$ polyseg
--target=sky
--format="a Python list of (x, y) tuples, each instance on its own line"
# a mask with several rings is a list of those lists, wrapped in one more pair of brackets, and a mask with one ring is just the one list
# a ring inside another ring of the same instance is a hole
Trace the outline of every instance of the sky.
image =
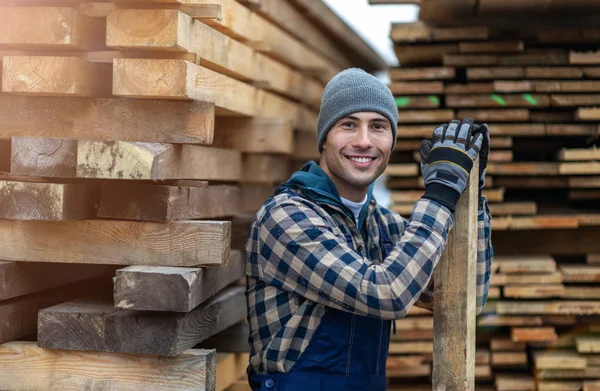
[(397, 60), (393, 50), (391, 41), (389, 35), (392, 22), (413, 22), (417, 20), (418, 14), (418, 7), (414, 5), (369, 5), (367, 0), (322, 0), (333, 10), (380, 54), (389, 65), (397, 65)]

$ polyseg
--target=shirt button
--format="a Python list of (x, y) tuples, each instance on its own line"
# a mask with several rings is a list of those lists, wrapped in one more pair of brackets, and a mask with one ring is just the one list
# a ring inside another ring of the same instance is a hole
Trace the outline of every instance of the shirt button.
[(271, 379), (267, 379), (265, 382), (265, 387), (268, 388), (272, 388), (274, 385), (274, 381)]

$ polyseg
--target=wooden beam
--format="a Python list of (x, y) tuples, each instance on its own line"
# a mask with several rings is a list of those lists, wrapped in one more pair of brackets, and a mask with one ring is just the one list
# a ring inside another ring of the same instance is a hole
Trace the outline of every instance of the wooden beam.
[(567, 351), (536, 351), (534, 354), (534, 364), (536, 369), (585, 369), (587, 366), (587, 361), (585, 357), (575, 352)]
[(434, 340), (433, 389), (465, 390), (474, 390), (475, 343), (476, 287), (477, 229), (477, 183), (478, 161), (476, 161), (472, 170), (466, 192), (461, 197), (457, 205), (456, 225), (449, 235), (447, 248), (434, 272), (435, 289), (434, 294)]
[(492, 175), (532, 175), (536, 176), (541, 175), (559, 175), (559, 164), (551, 162), (535, 162), (533, 163), (519, 162), (517, 163), (491, 163), (489, 166), (487, 171)]
[(525, 78), (525, 68), (521, 67), (469, 67), (467, 70), (467, 79), (472, 80), (479, 80), (512, 79), (520, 79)]
[(216, 373), (216, 352), (212, 350), (189, 350), (176, 357), (169, 358), (137, 355), (84, 352), (52, 351), (37, 347), (35, 342), (13, 342), (0, 345), (0, 389), (42, 389), (50, 391), (76, 391), (88, 387), (92, 389), (102, 389), (108, 391), (133, 391), (141, 389), (152, 391), (158, 391), (170, 388), (188, 391), (202, 389), (214, 389)]
[(498, 94), (484, 95), (470, 94), (468, 95), (446, 95), (446, 106), (450, 108), (463, 108), (488, 107), (492, 108), (505, 107), (527, 107), (532, 108), (547, 107), (551, 104), (548, 95), (538, 94)]
[(0, 94), (0, 138), (10, 138), (15, 136), (46, 137), (70, 139), (103, 141), (112, 140), (129, 141), (186, 143), (210, 145), (213, 139), (214, 121), (214, 105), (210, 103), (196, 102), (183, 102), (152, 100), (127, 100), (116, 98), (71, 98), (67, 101), (61, 98), (11, 96), (7, 94)]
[(0, 180), (0, 218), (16, 220), (35, 220), (58, 221), (83, 219), (96, 217), (97, 191), (94, 187), (80, 184), (41, 183)]
[(113, 66), (113, 95), (131, 98), (177, 99), (213, 102), (218, 109), (225, 113), (252, 116), (256, 112), (255, 102), (257, 92), (256, 88), (188, 61), (179, 60), (129, 59), (114, 59)]
[(84, 15), (74, 9), (65, 7), (0, 7), (0, 45), (22, 49), (65, 50), (97, 50), (103, 48), (103, 27), (101, 21)]
[(600, 301), (555, 301), (545, 302), (539, 301), (535, 302), (513, 301), (501, 301), (497, 303), (496, 311), (500, 315), (511, 315), (515, 314), (532, 315), (558, 314), (565, 315), (596, 315), (600, 314)]
[(447, 122), (452, 120), (455, 116), (454, 110), (444, 109), (427, 109), (425, 110), (414, 110), (410, 111), (406, 110), (400, 110), (398, 115), (399, 119), (399, 123), (434, 123)]
[(524, 41), (491, 41), (489, 42), (459, 42), (459, 51), (463, 53), (516, 53), (524, 51)]
[(74, 57), (28, 56), (5, 56), (2, 60), (2, 92), (25, 95), (48, 96), (90, 97), (95, 96), (110, 96), (110, 68), (102, 64), (97, 64)]
[(245, 258), (241, 251), (235, 249), (231, 254), (230, 261), (225, 265), (218, 267), (188, 268), (176, 267), (144, 266), (130, 266), (126, 268), (117, 270), (114, 282), (114, 298), (115, 308), (151, 311), (189, 312), (229, 285), (235, 282), (244, 276), (245, 268)]
[(494, 258), (494, 263), (497, 267), (499, 272), (504, 273), (527, 273), (525, 274), (534, 273), (553, 273), (557, 271), (556, 261), (550, 256), (531, 256), (505, 257), (500, 256)]
[[(176, 356), (213, 335), (239, 322), (246, 317), (245, 287), (231, 287), (225, 289), (208, 301), (188, 313), (168, 313), (114, 309), (111, 302), (82, 299), (57, 305), (40, 311), (38, 318), (38, 346), (46, 348), (66, 350), (96, 350), (108, 352), (146, 354)], [(65, 329), (72, 332), (65, 333)]]
[(46, 138), (13, 137), (11, 144), (11, 158), (10, 171), (13, 176), (31, 176), (64, 177), (74, 176), (77, 163), (77, 159), (76, 152), (77, 142), (73, 140), (66, 140)]
[(290, 163), (289, 159), (283, 156), (260, 154), (244, 154), (243, 159), (243, 168), (244, 172), (241, 180), (246, 183), (281, 183), (288, 179), (290, 175), (289, 163)]
[(455, 69), (450, 67), (429, 67), (417, 68), (404, 67), (400, 68), (392, 68), (388, 69), (388, 75), (392, 81), (413, 80), (411, 81), (420, 80), (447, 80), (455, 78)]
[(221, 221), (184, 221), (166, 224), (162, 223), (100, 220), (79, 220), (64, 222), (20, 221), (0, 219), (0, 233), (4, 239), (0, 244), (0, 250), (4, 259), (10, 261), (74, 263), (125, 265), (193, 266), (200, 265), (222, 265), (229, 260), (231, 222)]
[(490, 94), (495, 91), (494, 83), (482, 82), (472, 82), (467, 84), (448, 84), (446, 87), (446, 94)]
[(391, 91), (393, 95), (414, 95), (437, 94), (442, 94), (444, 91), (444, 86), (443, 82), (439, 81), (418, 81), (416, 82), (397, 82), (393, 83), (388, 86)]
[(462, 110), (457, 111), (456, 117), (461, 118), (471, 117), (477, 122), (491, 122), (495, 121), (502, 122), (512, 122), (516, 121), (521, 122), (529, 121), (529, 109), (481, 109), (477, 110), (473, 109), (462, 109)]
[(576, 114), (576, 119), (580, 121), (596, 121), (600, 120), (600, 108), (592, 107), (581, 107), (577, 109)]

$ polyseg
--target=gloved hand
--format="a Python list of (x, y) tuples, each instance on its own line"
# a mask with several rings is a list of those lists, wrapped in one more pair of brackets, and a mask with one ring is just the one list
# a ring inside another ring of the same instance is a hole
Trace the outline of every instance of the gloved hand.
[(424, 179), (426, 191), (423, 197), (433, 200), (447, 207), (451, 212), (455, 211), (457, 202), (461, 194), (465, 190), (472, 166), (482, 146), (484, 136), (480, 133), (473, 134), (475, 126), (471, 118), (467, 118), (462, 121), (454, 120), (447, 124), (441, 125), (434, 130), (432, 141), (424, 140), (421, 145), (421, 168)]
[(479, 155), (479, 199), (481, 199), (482, 191), (485, 185), (485, 179), (486, 171), (490, 149), (490, 140), (489, 129), (486, 123), (479, 126), (474, 124), (473, 135), (480, 133), (483, 137), (481, 148)]

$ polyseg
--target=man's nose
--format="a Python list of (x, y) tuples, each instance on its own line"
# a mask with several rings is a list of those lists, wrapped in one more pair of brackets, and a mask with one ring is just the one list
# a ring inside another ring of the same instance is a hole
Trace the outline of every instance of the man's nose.
[(369, 131), (368, 126), (361, 126), (359, 130), (356, 134), (356, 138), (354, 140), (354, 146), (358, 148), (365, 149), (372, 147), (372, 142), (371, 140)]

